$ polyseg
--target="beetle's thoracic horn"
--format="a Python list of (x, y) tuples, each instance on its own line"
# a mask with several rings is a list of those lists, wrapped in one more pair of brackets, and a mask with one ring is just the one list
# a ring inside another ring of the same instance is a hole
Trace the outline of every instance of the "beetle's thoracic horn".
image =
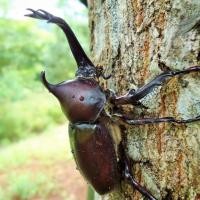
[(53, 93), (56, 86), (57, 85), (52, 84), (48, 82), (45, 75), (45, 71), (42, 71), (41, 74), (41, 80), (43, 84), (49, 91), (50, 92), (52, 92)]
[(81, 65), (82, 67), (87, 66), (94, 66), (90, 59), (87, 56), (80, 44), (75, 35), (69, 26), (66, 22), (66, 21), (61, 18), (55, 16), (41, 9), (35, 11), (35, 10), (28, 8), (27, 10), (31, 11), (33, 13), (24, 15), (26, 16), (43, 20), (47, 20), (48, 23), (54, 23), (60, 27), (63, 31), (68, 41), (72, 52), (75, 59), (79, 68)]

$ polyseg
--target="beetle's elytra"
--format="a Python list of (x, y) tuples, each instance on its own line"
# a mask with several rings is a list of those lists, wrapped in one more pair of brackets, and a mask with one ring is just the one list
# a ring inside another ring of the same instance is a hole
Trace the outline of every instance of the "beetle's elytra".
[(99, 194), (103, 194), (107, 193), (115, 188), (119, 186), (120, 180), (119, 170), (117, 166), (117, 160), (115, 151), (113, 147), (114, 147), (113, 141), (109, 132), (109, 127), (106, 127), (105, 123), (98, 122), (100, 123), (94, 124), (83, 123), (79, 124), (71, 124), (69, 131), (71, 148), (74, 155), (75, 160), (77, 164), (78, 168), (83, 176), (92, 184), (94, 188)]
[(128, 161), (129, 159), (123, 151), (121, 151), (121, 156), (118, 146), (121, 145), (120, 129), (118, 123), (133, 125), (139, 125), (159, 123), (169, 122), (176, 123), (190, 123), (200, 120), (200, 116), (191, 119), (183, 120), (178, 120), (172, 117), (133, 119), (127, 116), (123, 113), (118, 113), (114, 115), (106, 113), (105, 108), (105, 104), (111, 104), (111, 107), (120, 108), (120, 105), (131, 104), (136, 106), (141, 105), (140, 100), (150, 93), (154, 88), (163, 84), (168, 79), (181, 74), (186, 74), (200, 71), (200, 66), (196, 66), (178, 71), (168, 71), (164, 72), (142, 87), (137, 90), (130, 90), (127, 94), (118, 97), (112, 92), (107, 95), (108, 89), (100, 88), (98, 81), (98, 77), (106, 78), (101, 70), (92, 63), (85, 53), (70, 27), (63, 19), (55, 16), (45, 11), (40, 9), (36, 11), (32, 9), (28, 9), (31, 13), (26, 16), (43, 20), (56, 24), (62, 29), (69, 43), (72, 52), (78, 66), (75, 80), (68, 81), (53, 85), (47, 81), (44, 72), (41, 73), (41, 78), (44, 85), (52, 94), (56, 96), (60, 103), (63, 111), (70, 122), (69, 129), (70, 142), (72, 150), (77, 166), (81, 173), (99, 194), (104, 194), (114, 190), (119, 186), (122, 179), (126, 179), (131, 185), (146, 197), (151, 200), (156, 200), (156, 197), (138, 183), (131, 174), (131, 168)]

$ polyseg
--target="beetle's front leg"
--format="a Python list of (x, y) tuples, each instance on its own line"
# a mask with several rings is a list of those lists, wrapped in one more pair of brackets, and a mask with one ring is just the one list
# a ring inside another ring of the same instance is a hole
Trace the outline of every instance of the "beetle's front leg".
[(141, 125), (150, 124), (165, 123), (169, 123), (184, 124), (193, 122), (198, 121), (200, 121), (200, 115), (194, 118), (183, 120), (179, 120), (172, 117), (155, 118), (151, 118), (137, 119), (131, 119), (128, 117), (123, 115), (115, 114), (117, 115), (113, 115), (121, 119), (126, 123), (132, 125)]
[(113, 99), (113, 103), (116, 105), (120, 105), (129, 104), (137, 105), (138, 101), (140, 100), (150, 93), (156, 87), (161, 86), (164, 82), (166, 80), (175, 76), (183, 74), (187, 74), (192, 72), (196, 72), (200, 71), (200, 66), (194, 66), (187, 69), (178, 71), (168, 71), (163, 73), (159, 75), (154, 79), (147, 84), (137, 90), (131, 90), (126, 94), (124, 96), (116, 97)]
[[(106, 96), (108, 100), (109, 101), (113, 104), (117, 106), (117, 105), (121, 105), (120, 104), (116, 104), (116, 99), (120, 98), (119, 97), (118, 98), (116, 94), (113, 90), (107, 89), (105, 92)], [(135, 102), (134, 102), (131, 104), (141, 108), (146, 109), (147, 109), (149, 108), (144, 105), (139, 101)], [(131, 91), (135, 91), (133, 88)]]

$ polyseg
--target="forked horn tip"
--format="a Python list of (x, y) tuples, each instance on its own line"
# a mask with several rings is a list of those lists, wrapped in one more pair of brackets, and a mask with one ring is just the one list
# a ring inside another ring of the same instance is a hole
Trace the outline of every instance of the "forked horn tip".
[(30, 8), (26, 8), (26, 10), (33, 12), (31, 13), (23, 15), (27, 17), (32, 17), (32, 16), (34, 12), (34, 10)]

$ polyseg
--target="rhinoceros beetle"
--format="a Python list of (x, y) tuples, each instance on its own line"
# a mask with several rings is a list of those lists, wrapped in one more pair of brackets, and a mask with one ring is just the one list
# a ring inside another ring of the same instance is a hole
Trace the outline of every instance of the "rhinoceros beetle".
[(121, 135), (120, 122), (132, 125), (139, 125), (168, 122), (181, 124), (188, 123), (200, 120), (200, 116), (191, 119), (183, 120), (178, 120), (172, 117), (133, 119), (122, 113), (110, 115), (105, 111), (106, 105), (113, 105), (114, 109), (121, 105), (130, 104), (137, 106), (141, 104), (140, 100), (150, 93), (155, 87), (160, 86), (168, 79), (175, 76), (200, 71), (200, 66), (196, 66), (178, 71), (174, 71), (168, 70), (159, 75), (147, 84), (137, 90), (131, 90), (125, 95), (117, 97), (114, 93), (100, 87), (98, 80), (101, 77), (105, 79), (110, 77), (105, 76), (102, 68), (95, 67), (91, 60), (88, 58), (68, 24), (61, 18), (55, 16), (41, 9), (38, 10), (28, 9), (31, 13), (24, 16), (45, 20), (49, 23), (53, 23), (59, 26), (63, 31), (69, 43), (72, 52), (78, 66), (75, 80), (66, 81), (56, 84), (50, 84), (47, 80), (44, 72), (41, 73), (41, 79), (44, 85), (52, 94), (56, 96), (60, 103), (64, 113), (70, 122), (69, 127), (69, 135), (72, 152), (78, 168), (80, 172), (99, 194), (105, 194), (113, 190), (119, 186), (122, 179), (126, 179), (131, 185), (146, 197), (151, 200), (157, 199), (146, 189), (139, 184), (134, 178), (131, 173), (130, 160), (124, 151), (123, 155), (118, 154), (122, 142)]

